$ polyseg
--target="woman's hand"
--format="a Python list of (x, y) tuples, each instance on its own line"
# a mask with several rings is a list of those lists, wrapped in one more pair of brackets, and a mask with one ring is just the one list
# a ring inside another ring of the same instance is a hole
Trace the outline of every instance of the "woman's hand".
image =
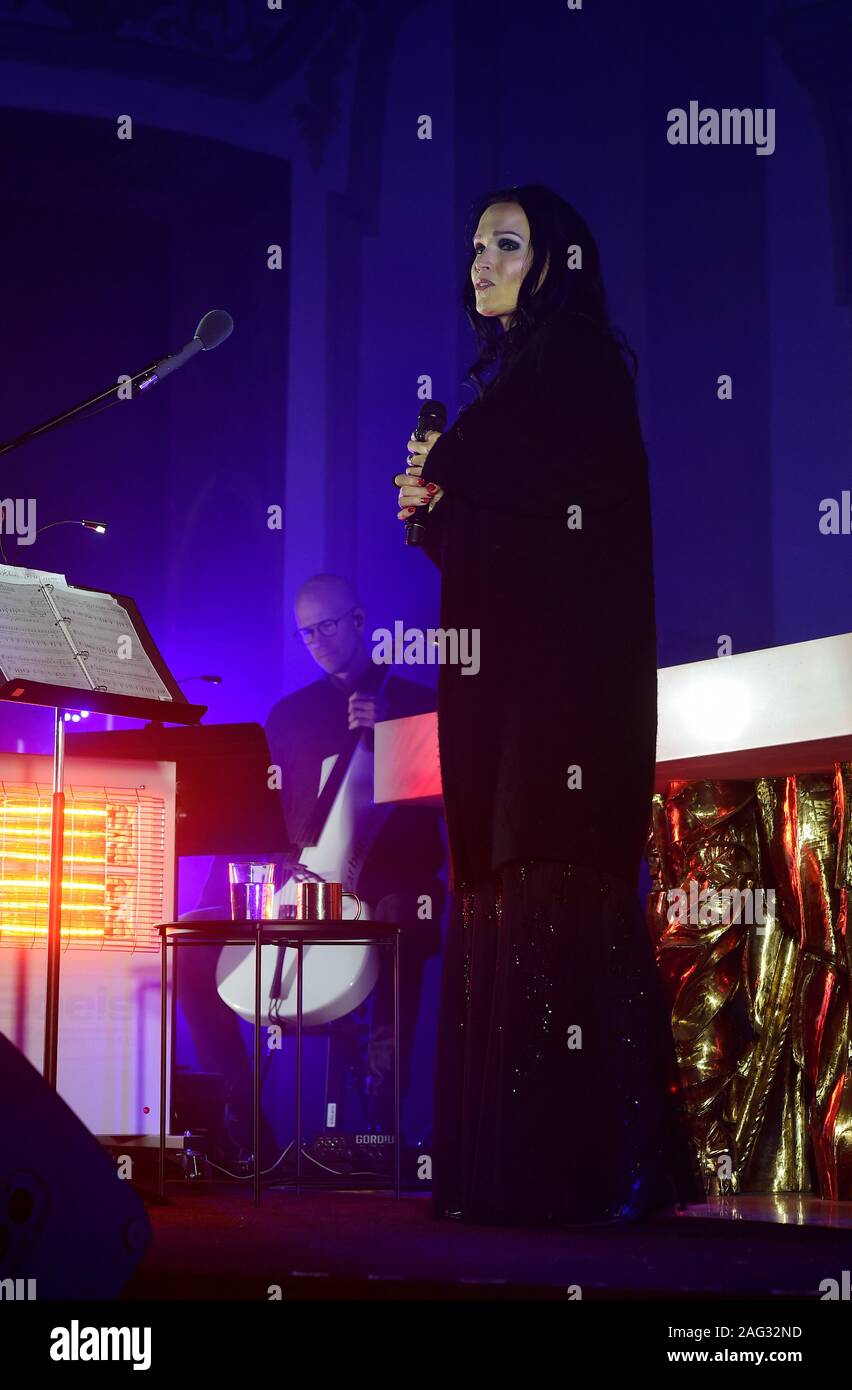
[(424, 484), (420, 477), (426, 458), (434, 443), (441, 436), (439, 431), (427, 431), (427, 437), (425, 441), (416, 440), (413, 435), (408, 439), (407, 451), (409, 456), (408, 465), (404, 473), (396, 474), (393, 480), (394, 486), (399, 488), (398, 501), (401, 509), (398, 513), (398, 519), (407, 521), (414, 515), (418, 506), (428, 505), (430, 511), (443, 495), (443, 490), (435, 483)]

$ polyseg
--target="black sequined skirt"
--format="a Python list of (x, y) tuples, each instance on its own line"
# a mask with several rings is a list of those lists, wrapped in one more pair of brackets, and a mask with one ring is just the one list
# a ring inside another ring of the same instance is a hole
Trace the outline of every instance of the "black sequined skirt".
[(453, 895), (444, 960), (437, 1053), (433, 1161), (433, 1214), (460, 1213), (462, 1220), (522, 1224), (621, 1220), (678, 1203), (702, 1200), (682, 1116), (673, 1042), (650, 937), (636, 892), (615, 876), (566, 863), (537, 862), (507, 864), (486, 884)]

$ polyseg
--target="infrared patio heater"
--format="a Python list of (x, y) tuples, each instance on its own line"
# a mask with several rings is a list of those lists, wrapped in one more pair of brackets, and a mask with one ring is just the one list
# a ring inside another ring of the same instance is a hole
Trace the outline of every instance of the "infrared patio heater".
[[(155, 924), (172, 918), (174, 885), (175, 763), (123, 763), (68, 758), (66, 766), (61, 935), (62, 968), (59, 1007), (58, 1092), (93, 1133), (100, 1135), (156, 1134), (159, 1124), (159, 1035), (160, 943)], [(45, 985), (51, 824), (52, 760), (49, 756), (0, 754), (0, 1030), (40, 1069), (47, 1007)]]

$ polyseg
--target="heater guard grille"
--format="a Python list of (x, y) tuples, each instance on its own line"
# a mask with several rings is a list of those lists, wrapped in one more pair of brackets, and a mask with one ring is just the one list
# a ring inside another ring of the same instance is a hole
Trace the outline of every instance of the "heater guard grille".
[[(65, 787), (65, 819), (61, 949), (80, 948), (107, 951), (159, 951), (160, 941), (154, 926), (165, 919), (164, 904), (167, 805), (165, 798), (134, 787), (94, 786), (77, 782)], [(46, 947), (52, 786), (39, 782), (0, 781), (0, 947)]]

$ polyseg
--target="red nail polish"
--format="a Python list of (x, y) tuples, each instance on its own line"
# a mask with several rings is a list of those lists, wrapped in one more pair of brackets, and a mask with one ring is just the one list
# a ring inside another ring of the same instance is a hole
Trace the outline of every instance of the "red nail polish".
[(434, 493), (437, 489), (437, 485), (433, 483), (428, 483), (426, 490), (430, 493)]

